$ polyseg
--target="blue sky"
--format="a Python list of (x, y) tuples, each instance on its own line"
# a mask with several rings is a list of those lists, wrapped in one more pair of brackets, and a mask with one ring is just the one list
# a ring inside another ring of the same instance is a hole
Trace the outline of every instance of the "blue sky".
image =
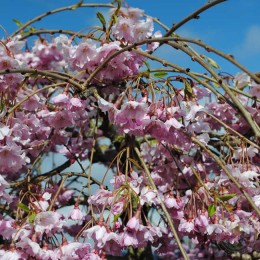
[[(232, 53), (238, 61), (244, 64), (250, 69), (255, 72), (260, 70), (260, 21), (259, 16), (260, 4), (260, 0), (229, 0), (216, 6), (202, 14), (200, 19), (191, 21), (177, 31), (182, 36), (198, 38), (219, 49), (227, 53)], [(26, 22), (27, 20), (52, 9), (76, 3), (78, 1), (66, 0), (59, 1), (47, 0), (1, 0), (0, 23), (10, 35), (17, 27), (12, 20), (14, 18), (22, 22)], [(208, 0), (130, 0), (126, 2), (131, 6), (144, 9), (147, 14), (157, 17), (165, 24), (170, 26), (201, 6)], [(38, 28), (60, 29), (63, 28), (78, 31), (94, 24), (96, 20), (95, 13), (96, 9), (91, 9), (83, 8), (74, 12), (69, 11), (63, 14), (56, 14), (34, 25)], [(190, 65), (190, 60), (168, 48), (164, 48), (157, 54), (169, 59), (173, 62), (186, 66)], [(239, 70), (231, 66), (226, 62), (221, 62), (221, 69), (226, 72), (235, 73)], [(102, 0), (91, 1), (85, 0), (85, 3), (107, 3), (110, 1)], [(5, 34), (0, 29), (0, 40)], [(102, 10), (106, 12), (107, 8)]]

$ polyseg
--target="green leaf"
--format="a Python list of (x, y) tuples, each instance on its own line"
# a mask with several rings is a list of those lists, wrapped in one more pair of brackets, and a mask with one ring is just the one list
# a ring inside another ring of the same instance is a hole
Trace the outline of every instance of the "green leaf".
[(213, 204), (209, 206), (208, 209), (208, 213), (210, 217), (214, 215), (216, 211), (216, 208), (214, 204)]
[(19, 21), (20, 20), (14, 19), (12, 20), (14, 21), (16, 25), (20, 27), (24, 25), (24, 24)]
[(116, 24), (118, 19), (117, 15), (113, 14), (111, 20), (112, 18), (113, 24)]
[(149, 78), (150, 77), (150, 73), (149, 70), (145, 70), (147, 71), (143, 71), (141, 74), (142, 77)]
[(81, 0), (71, 8), (71, 10), (75, 10), (76, 9), (82, 5), (84, 0)]
[(184, 80), (185, 88), (184, 90), (185, 94), (192, 95), (193, 95), (193, 92), (191, 84), (186, 80)]
[(168, 75), (168, 73), (166, 72), (156, 72), (155, 74), (154, 72), (154, 77), (161, 78), (162, 78)]
[(36, 212), (32, 211), (31, 211), (28, 216), (28, 219), (30, 223), (34, 222), (34, 220), (36, 216)]
[(115, 215), (113, 221), (113, 222), (117, 222), (119, 218), (122, 214), (122, 213)]
[(207, 60), (207, 64), (208, 62), (213, 68), (218, 69), (221, 67), (217, 64), (217, 62), (210, 58), (204, 55), (200, 55), (206, 62)]
[(29, 27), (29, 32), (27, 33), (32, 33), (36, 31), (36, 28), (34, 27)]
[(106, 21), (102, 13), (98, 12), (96, 13), (97, 17), (100, 21), (103, 26), (104, 31), (106, 27)]
[(185, 85), (184, 88), (184, 94), (187, 99), (188, 96), (189, 100), (191, 98), (195, 98), (195, 96), (193, 92), (192, 86), (187, 79), (185, 79), (183, 80)]
[(219, 200), (223, 201), (227, 201), (231, 199), (237, 195), (236, 193), (233, 193), (224, 195), (218, 197)]
[(26, 205), (22, 203), (18, 203), (17, 206), (21, 209), (26, 212), (29, 212), (30, 210), (27, 205)]
[(223, 205), (226, 210), (230, 212), (234, 210), (234, 206), (231, 205), (227, 203), (224, 203)]
[(132, 192), (131, 195), (132, 195), (131, 198), (132, 204), (132, 208), (134, 211), (137, 210), (139, 204), (139, 200), (138, 196), (134, 195), (136, 194)]

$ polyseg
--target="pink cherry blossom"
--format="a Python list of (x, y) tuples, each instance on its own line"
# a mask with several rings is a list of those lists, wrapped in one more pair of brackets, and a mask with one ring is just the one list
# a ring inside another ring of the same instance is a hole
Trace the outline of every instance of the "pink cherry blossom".
[(15, 173), (23, 167), (26, 163), (26, 159), (24, 151), (22, 150), (20, 146), (10, 140), (7, 140), (6, 145), (0, 146), (0, 172), (5, 173)]
[(49, 211), (45, 211), (47, 212), (41, 212), (37, 214), (34, 220), (35, 230), (36, 233), (40, 236), (42, 236), (44, 232), (46, 235), (50, 235), (61, 231), (62, 227), (66, 224), (66, 221), (64, 221), (62, 215), (58, 214), (60, 213)]
[(2, 140), (7, 136), (11, 133), (9, 132), (11, 132), (9, 127), (1, 123), (0, 124), (0, 140)]
[(77, 220), (82, 220), (83, 218), (83, 214), (80, 209), (79, 206), (75, 205), (73, 209), (68, 213), (67, 217), (68, 219)]
[[(182, 31), (167, 33), (168, 29), (159, 20), (147, 15), (141, 9), (129, 7), (122, 1), (113, 1), (116, 7), (104, 14), (105, 22), (100, 12), (96, 11), (100, 25), (87, 27), (76, 32), (66, 31), (38, 30), (38, 25), (24, 22), (25, 26), (0, 40), (0, 208), (1, 259), (62, 259), (102, 259), (120, 257), (125, 253), (132, 259), (148, 251), (163, 259), (224, 259), (232, 256), (220, 248), (242, 245), (241, 253), (253, 254), (259, 247), (258, 235), (260, 231), (259, 148), (259, 133), (260, 115), (258, 74), (240, 72), (234, 76), (217, 68), (215, 61), (211, 57), (211, 47), (202, 41), (186, 40), (182, 38)], [(167, 50), (175, 49), (189, 56), (196, 66), (181, 67), (173, 54), (172, 64), (169, 57), (162, 58), (161, 47), (167, 45)], [(80, 3), (57, 11), (86, 9)], [(203, 48), (208, 50), (207, 58), (200, 53)], [(181, 240), (183, 251), (177, 241), (177, 235)], [(42, 19), (51, 15), (52, 11), (43, 15)], [(202, 48), (190, 49), (198, 43)]]

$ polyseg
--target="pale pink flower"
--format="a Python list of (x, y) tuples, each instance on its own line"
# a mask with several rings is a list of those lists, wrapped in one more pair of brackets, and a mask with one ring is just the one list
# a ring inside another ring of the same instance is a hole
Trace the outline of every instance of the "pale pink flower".
[(123, 174), (119, 174), (121, 175), (113, 176), (113, 177), (110, 181), (110, 182), (113, 186), (115, 190), (116, 189), (120, 187), (121, 187), (121, 186), (125, 181), (125, 175)]
[(74, 52), (71, 55), (71, 59), (70, 63), (72, 64), (72, 68), (75, 69), (79, 70), (84, 69), (93, 70), (95, 65), (98, 53), (98, 49), (96, 48), (96, 44), (90, 39), (86, 39), (88, 40), (83, 41), (76, 47)]
[(112, 103), (108, 102), (104, 99), (103, 98), (99, 98), (98, 103), (100, 109), (104, 112), (108, 112), (109, 120), (112, 122), (114, 122), (116, 114), (118, 113), (118, 111)]
[(196, 230), (197, 228), (200, 232), (204, 233), (205, 232), (207, 227), (209, 224), (209, 218), (207, 212), (201, 212), (195, 219), (195, 224)]
[(49, 206), (49, 204), (48, 199), (49, 201), (51, 197), (51, 193), (47, 192), (46, 192), (37, 200), (32, 202), (36, 207), (37, 208), (41, 211), (47, 211), (47, 210)]
[(78, 98), (74, 98), (74, 97), (70, 99), (69, 102), (69, 109), (72, 111), (76, 111), (82, 108), (83, 106), (82, 101)]
[(19, 146), (15, 143), (9, 140), (8, 140), (5, 145), (0, 146), (0, 172), (9, 173), (15, 173), (22, 168), (22, 166), (26, 164), (26, 158), (24, 153), (21, 148), (21, 146)]
[(22, 253), (22, 252), (14, 250), (15, 251), (12, 251), (0, 250), (0, 259), (3, 260), (18, 260), (25, 259), (25, 257)]
[(33, 226), (31, 223), (27, 223), (21, 227), (20, 226), (13, 235), (12, 239), (15, 241), (23, 240), (24, 239), (31, 236), (34, 233)]
[(11, 133), (11, 129), (7, 126), (1, 123), (0, 124), (0, 140), (2, 140)]
[(25, 44), (25, 41), (20, 40), (21, 36), (19, 35), (20, 36), (16, 36), (8, 39), (8, 42), (6, 44), (7, 48), (11, 50), (12, 54), (16, 54), (20, 52), (23, 48)]
[(201, 99), (205, 97), (209, 97), (211, 93), (211, 91), (206, 88), (202, 87), (195, 86), (192, 88), (195, 95), (197, 99)]
[(208, 235), (212, 235), (213, 233), (218, 234), (220, 234), (225, 231), (225, 227), (223, 225), (219, 224), (209, 224), (206, 228), (206, 230), (208, 234)]
[(17, 231), (15, 225), (15, 221), (12, 219), (3, 219), (1, 220), (0, 221), (0, 233), (4, 240), (5, 239), (11, 239), (16, 232)]
[[(153, 42), (149, 44), (147, 44), (147, 50), (145, 51), (155, 51), (159, 46), (160, 45), (159, 42)], [(153, 35), (152, 37), (154, 38), (158, 38), (162, 37), (162, 35), (161, 31), (156, 31)]]
[(44, 235), (43, 234), (44, 232), (48, 236), (61, 231), (62, 227), (66, 224), (66, 221), (62, 220), (63, 219), (62, 215), (56, 212), (48, 211), (44, 212), (41, 212), (37, 214), (34, 220), (35, 230), (36, 233), (40, 236)]
[(42, 199), (40, 199), (31, 203), (36, 207), (36, 208), (42, 211), (46, 211), (48, 209), (49, 205), (49, 204), (46, 200)]
[(83, 214), (79, 208), (79, 206), (75, 205), (73, 209), (69, 212), (67, 217), (68, 219), (77, 220), (82, 220), (83, 218)]
[(257, 83), (253, 82), (250, 89), (249, 88), (249, 93), (255, 97), (259, 99), (260, 97), (260, 84), (255, 84)]
[(61, 93), (56, 96), (52, 98), (52, 102), (57, 105), (63, 105), (67, 103), (69, 99), (67, 95), (62, 93)]
[(135, 232), (139, 230), (140, 226), (140, 220), (138, 218), (134, 217), (133, 217), (129, 219), (126, 226), (128, 230), (130, 230), (135, 231)]
[(0, 193), (4, 191), (5, 189), (9, 187), (9, 184), (1, 174), (0, 177)]
[(118, 234), (113, 232), (109, 232), (105, 234), (105, 238), (104, 239), (105, 243), (103, 248), (102, 249), (109, 254), (113, 255), (114, 256), (121, 256), (122, 254), (122, 233)]
[(194, 219), (189, 219), (181, 218), (180, 223), (178, 229), (179, 231), (191, 233), (189, 232), (194, 231)]
[[(91, 246), (89, 243), (71, 242), (70, 243), (63, 245), (55, 250), (55, 257), (58, 259), (64, 260), (77, 259), (86, 259), (83, 257), (87, 256), (89, 257), (89, 255), (91, 252)], [(91, 259), (93, 258), (85, 258), (87, 259)]]
[(141, 18), (143, 17), (144, 13), (144, 11), (142, 9), (130, 7), (128, 8), (121, 8), (120, 10), (123, 14), (123, 15), (128, 17), (128, 18), (132, 20), (137, 21)]
[(236, 75), (233, 80), (235, 85), (235, 87), (239, 88), (243, 88), (249, 84), (250, 84), (250, 78), (246, 73), (242, 72), (237, 74)]
[(140, 196), (140, 204), (143, 205), (146, 203), (149, 205), (156, 204), (157, 204), (157, 192), (153, 191), (155, 190), (148, 189), (150, 188), (146, 186), (142, 188)]
[(0, 58), (0, 70), (4, 70), (12, 68), (17, 68), (19, 67), (19, 63), (14, 59), (7, 55), (1, 55)]
[(179, 121), (174, 118), (171, 118), (165, 121), (165, 125), (169, 128), (167, 129), (170, 129), (170, 127), (174, 127), (174, 128), (178, 129), (184, 126), (183, 125), (183, 124), (179, 122)]
[(99, 189), (95, 194), (90, 197), (89, 196), (88, 203), (96, 206), (103, 205), (101, 206), (109, 204), (110, 205), (113, 201), (114, 200), (113, 193), (110, 191), (102, 189)]
[(207, 144), (210, 140), (210, 138), (208, 134), (207, 133), (203, 133), (199, 135), (198, 134), (196, 138), (201, 142), (205, 144), (206, 146)]
[(76, 191), (63, 189), (58, 197), (58, 201), (60, 204), (64, 204), (68, 202), (72, 197), (75, 192)]
[(136, 246), (137, 248), (140, 242), (137, 238), (136, 235), (136, 233), (126, 231), (123, 236), (122, 238), (122, 242), (123, 246), (127, 247), (132, 246), (136, 248)]
[(195, 119), (197, 112), (201, 111), (205, 108), (201, 105), (197, 104), (194, 102), (184, 102), (183, 100), (182, 104), (186, 111), (186, 113), (185, 120), (189, 121), (193, 121)]
[(133, 21), (130, 19), (122, 17), (119, 17), (116, 24), (112, 27), (112, 32), (115, 38), (119, 40), (123, 39), (124, 41), (129, 42), (133, 42), (134, 38), (134, 33), (133, 29), (134, 25), (134, 21)]
[(120, 201), (114, 204), (113, 205), (111, 208), (111, 212), (113, 215), (117, 215), (121, 213), (122, 213), (123, 209), (124, 209), (125, 201), (121, 200), (123, 201)]
[(233, 157), (234, 159), (239, 160), (240, 158), (248, 156), (251, 160), (257, 153), (258, 155), (258, 149), (251, 145), (247, 148), (239, 148), (234, 150)]
[(107, 229), (103, 226), (97, 225), (83, 231), (82, 235), (85, 237), (92, 238), (96, 244), (97, 246), (97, 247), (101, 248), (105, 245), (106, 241)]
[(172, 208), (179, 209), (181, 208), (183, 204), (181, 200), (180, 199), (176, 199), (176, 198), (170, 195), (166, 197), (164, 202), (167, 208)]
[(260, 195), (256, 195), (252, 198), (256, 206), (260, 208)]
[(22, 248), (26, 253), (29, 256), (34, 257), (37, 259), (47, 260), (52, 259), (54, 260), (57, 259), (53, 250), (48, 250), (41, 248), (39, 244), (31, 240), (31, 239), (27, 237), (22, 240), (16, 243), (16, 245), (18, 248)]
[(138, 21), (133, 28), (134, 34), (134, 41), (141, 41), (152, 36), (152, 33), (154, 29), (153, 22), (152, 18), (148, 17), (147, 16), (146, 20), (142, 20)]
[(201, 121), (203, 120), (197, 120), (199, 121), (192, 122), (188, 127), (189, 131), (197, 133), (205, 132), (209, 132), (211, 131), (210, 126), (210, 124), (206, 122)]

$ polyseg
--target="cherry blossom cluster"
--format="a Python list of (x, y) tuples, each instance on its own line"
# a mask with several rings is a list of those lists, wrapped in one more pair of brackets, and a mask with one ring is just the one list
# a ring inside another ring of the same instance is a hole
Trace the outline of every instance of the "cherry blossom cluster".
[[(77, 35), (41, 36), (32, 40), (29, 34), (23, 31), (0, 41), (0, 259), (105, 259), (110, 256), (132, 255), (136, 257), (144, 254), (151, 257), (154, 253), (163, 259), (228, 259), (234, 253), (257, 255), (260, 247), (260, 170), (259, 137), (243, 109), (249, 114), (255, 125), (260, 125), (260, 85), (255, 78), (243, 72), (234, 76), (222, 77), (218, 84), (226, 84), (233, 92), (231, 99), (228, 90), (215, 91), (216, 80), (213, 73), (211, 81), (203, 74), (199, 74), (199, 80), (187, 69), (164, 70), (165, 62), (161, 61), (164, 68), (152, 71), (147, 56), (167, 42), (160, 31), (154, 31), (154, 20), (138, 8), (121, 7), (118, 0), (118, 6), (109, 11), (111, 19), (106, 22), (99, 12), (99, 18), (103, 25), (96, 33), (91, 32), (81, 39)], [(93, 164), (103, 164), (106, 168), (100, 181), (92, 169)], [(60, 154), (66, 159), (65, 163), (51, 162), (51, 155)], [(81, 170), (77, 172), (68, 169), (77, 163)], [(42, 172), (43, 164), (48, 164), (50, 171)], [(210, 63), (203, 68), (211, 72)], [(108, 172), (112, 172), (113, 176), (110, 180)], [(179, 43), (181, 48), (188, 46)], [(89, 167), (82, 166), (86, 161)], [(149, 43), (141, 43), (152, 39)]]

